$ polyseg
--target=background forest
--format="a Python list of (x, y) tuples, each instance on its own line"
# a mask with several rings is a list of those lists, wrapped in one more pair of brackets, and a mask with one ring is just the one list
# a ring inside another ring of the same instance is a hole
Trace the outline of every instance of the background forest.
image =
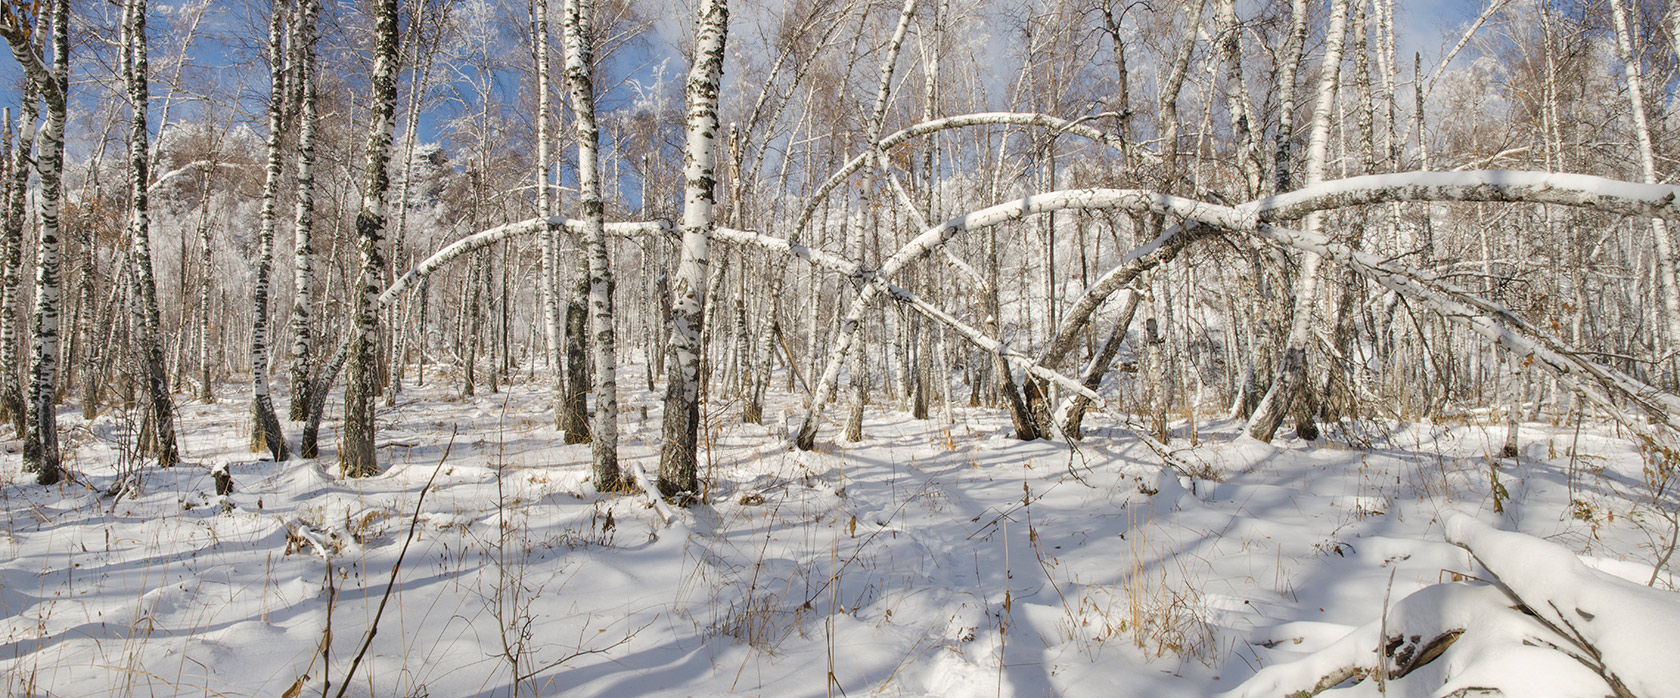
[[(249, 517), (242, 557), (282, 545), (294, 571), (266, 571), (228, 589), (262, 588), (188, 623), (269, 613), (268, 586), (311, 578), (290, 643), (259, 686), (420, 695), (429, 683), (464, 692), (736, 691), (749, 662), (822, 651), (828, 675), (759, 673), (766, 695), (853, 690), (835, 667), (836, 623), (894, 610), (895, 581), (843, 581), (849, 569), (892, 570), (1001, 536), (1002, 558), (931, 576), (947, 594), (911, 618), (928, 626), (899, 638), (857, 630), (863, 685), (915, 695), (1079, 693), (1167, 671), (1187, 680), (1141, 693), (1382, 694), (1428, 663), (1404, 692), (1478, 688), (1472, 652), (1448, 608), (1530, 609), (1477, 643), (1542, 642), (1588, 671), (1492, 681), (1513, 696), (1527, 679), (1559, 695), (1672, 695), (1680, 680), (1659, 656), (1617, 654), (1625, 615), (1672, 614), (1680, 393), (1680, 284), (1668, 222), (1680, 218), (1680, 8), (1659, 0), (1496, 0), (1448, 8), (1383, 0), (805, 0), (182, 0), (5, 0), (0, 163), (0, 402), (12, 567), (0, 579), (8, 691), (60, 695), (51, 667), (92, 651), (132, 670), (148, 654), (132, 623), (160, 614), (148, 578), (194, 545), (175, 527), (114, 553), (108, 533), (132, 518), (182, 514), (217, 536)], [(453, 591), (393, 592), (405, 564), (458, 565), (495, 631), (483, 684), (413, 674), (408, 643), (362, 668), (389, 599), (439, 633), (452, 627), (426, 612)], [(683, 591), (661, 612), (590, 604), (560, 660), (542, 626), (545, 575), (584, 559)], [(54, 624), (49, 588), (76, 591), (75, 564), (52, 563), (54, 529), (83, 542), (104, 529), (108, 579), (84, 591), (138, 616), (91, 651)], [(1010, 676), (1011, 547), (1049, 581), (1021, 599), (1067, 617), (1039, 637), (1084, 678)], [(1341, 588), (1325, 573), (1311, 592), (1280, 577), (1331, 555), (1386, 566), (1417, 556), (1405, 574), (1365, 569), (1322, 629), (1292, 612), (1249, 611), (1256, 584), (1301, 610)], [(689, 638), (713, 651), (711, 675), (616, 681), (590, 658), (657, 644), (659, 660), (690, 656)], [(1613, 600), (1601, 631), (1538, 610), (1562, 588)], [(1218, 539), (1282, 515), (1315, 519), (1216, 565)], [(1124, 540), (1061, 568), (1039, 530)], [(1337, 509), (1336, 517), (1252, 510), (1282, 489)], [(1099, 672), (1102, 641), (1125, 635), (1135, 664)], [(1385, 557), (1350, 541), (1368, 534), (1413, 541)], [(741, 642), (740, 670), (719, 669), (717, 637)], [(899, 470), (948, 461), (953, 471), (904, 485)], [(336, 608), (344, 585), (363, 585), (369, 613)], [(138, 690), (136, 671), (101, 674), (100, 691)], [(1518, 580), (1567, 566), (1569, 583), (1531, 588)], [(640, 577), (622, 555), (645, 553), (666, 565)], [(1640, 651), (1677, 647), (1673, 623)], [(1166, 548), (1148, 542), (1150, 526), (1176, 527)], [(335, 611), (363, 624), (333, 639)], [(183, 672), (144, 676), (184, 692)], [(1389, 618), (1390, 597), (1426, 610)], [(707, 593), (695, 565), (726, 579)], [(182, 585), (180, 609), (209, 593)]]

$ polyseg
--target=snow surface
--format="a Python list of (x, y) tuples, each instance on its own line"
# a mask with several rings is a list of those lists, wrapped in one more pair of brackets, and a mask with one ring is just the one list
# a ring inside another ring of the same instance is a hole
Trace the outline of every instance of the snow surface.
[[(1670, 677), (1677, 647), (1641, 647), (1630, 629), (1638, 618), (1672, 619), (1677, 596), (1660, 574), (1657, 590), (1639, 586), (1650, 577), (1664, 523), (1642, 492), (1645, 460), (1609, 427), (1526, 425), (1516, 462), (1490, 460), (1503, 443), (1503, 427), (1370, 423), (1316, 444), (1281, 438), (1274, 446), (1238, 437), (1240, 424), (1218, 421), (1178, 425), (1172, 444), (1191, 476), (1167, 468), (1112, 416), (1093, 413), (1085, 442), (1072, 448), (1009, 438), (1007, 419), (995, 410), (958, 408), (924, 423), (879, 405), (870, 408), (865, 442), (840, 445), (831, 425), (814, 453), (789, 449), (784, 426), (798, 417), (772, 410), (774, 427), (740, 425), (734, 412), (709, 413), (701, 438), (714, 445), (701, 462), (710, 502), (664, 516), (643, 495), (597, 496), (588, 483), (588, 446), (560, 446), (545, 413), (542, 381), (463, 399), (438, 376), (379, 414), (380, 454), (387, 467), (364, 481), (338, 478), (330, 430), (320, 461), (260, 462), (245, 447), (249, 439), (246, 395), (226, 389), (217, 404), (179, 407), (184, 464), (168, 472), (145, 467), (139, 489), (116, 498), (103, 493), (138, 462), (127, 445), (135, 415), (107, 414), (90, 424), (64, 411), (66, 460), (77, 480), (61, 487), (41, 488), (19, 470), (15, 441), (0, 469), (0, 688), (8, 695), (279, 695), (307, 675), (303, 695), (319, 695), (324, 676), (336, 691), (371, 623), (419, 504), (415, 533), (368, 656), (351, 682), (350, 695), (1199, 696), (1291, 685), (1341, 657), (1373, 662), (1379, 633), (1423, 634), (1463, 621), (1468, 631), (1438, 660), (1389, 685), (1389, 695), (1444, 695), (1459, 686), (1504, 686), (1508, 695), (1587, 695), (1603, 685), (1597, 675), (1551, 650), (1519, 642), (1540, 632), (1464, 549), (1449, 542), (1444, 523), (1459, 510), (1550, 544), (1454, 519), (1454, 538), (1512, 536), (1486, 544), (1518, 558), (1527, 579), (1598, 614), (1606, 653), (1660, 665)], [(622, 454), (628, 465), (656, 471), (659, 399), (643, 390), (625, 391)], [(210, 470), (226, 464), (238, 489), (223, 501), (213, 494)], [(1374, 680), (1350, 683), (1324, 695), (1379, 695)], [(1493, 514), (1492, 472), (1506, 496)], [(320, 656), (324, 630), (332, 632), (325, 668)]]

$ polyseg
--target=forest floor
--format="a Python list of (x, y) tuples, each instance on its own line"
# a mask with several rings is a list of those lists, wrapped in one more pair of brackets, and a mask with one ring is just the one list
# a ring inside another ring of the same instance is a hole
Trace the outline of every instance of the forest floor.
[[(466, 398), (436, 377), (378, 414), (382, 474), (358, 481), (337, 476), (333, 406), (320, 460), (260, 461), (251, 453), (245, 389), (229, 385), (216, 403), (178, 406), (184, 464), (168, 471), (142, 466), (130, 443), (134, 416), (111, 412), (88, 424), (69, 408), (61, 416), (72, 483), (43, 489), (21, 472), (14, 440), (0, 469), (0, 690), (7, 695), (300, 695), (337, 694), (379, 614), (378, 632), (349, 682), (348, 696), (603, 696), (1202, 696), (1232, 689), (1262, 668), (1303, 657), (1384, 616), (1385, 599), (1485, 571), (1442, 535), (1449, 511), (1560, 543), (1600, 570), (1646, 584), (1669, 532), (1644, 484), (1642, 455), (1609, 426), (1524, 424), (1519, 457), (1496, 459), (1504, 426), (1366, 423), (1310, 444), (1283, 434), (1273, 446), (1238, 437), (1237, 423), (1215, 420), (1177, 428), (1172, 443), (1191, 474), (1170, 469), (1109, 415), (1093, 414), (1079, 446), (1013, 440), (1000, 411), (960, 408), (923, 422), (878, 405), (869, 411), (863, 443), (843, 444), (830, 424), (811, 454), (789, 449), (780, 411), (770, 426), (740, 425), (737, 410), (719, 407), (703, 428), (706, 500), (665, 519), (644, 494), (599, 496), (588, 482), (589, 446), (561, 446), (547, 416), (544, 386), (529, 382)], [(642, 389), (625, 391), (621, 455), (627, 465), (657, 471), (658, 399)], [(210, 471), (224, 464), (237, 491), (218, 498)], [(1673, 561), (1654, 585), (1674, 589)], [(106, 492), (131, 473), (139, 484)]]

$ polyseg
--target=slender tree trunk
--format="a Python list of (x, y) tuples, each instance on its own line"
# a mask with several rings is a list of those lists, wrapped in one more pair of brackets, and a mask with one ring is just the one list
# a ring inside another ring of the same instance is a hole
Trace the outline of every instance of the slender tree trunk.
[[(1609, 0), (1619, 53), (1623, 63), (1637, 142), (1642, 181), (1649, 183), (1659, 183), (1654, 160), (1654, 149), (1647, 117), (1640, 57), (1633, 53), (1633, 40), (1622, 0)], [(1662, 295), (1664, 323), (1670, 347), (1680, 346), (1680, 285), (1677, 286), (1675, 261), (1666, 221), (1660, 217), (1652, 217), (1650, 224), (1656, 252), (1658, 283)]]
[[(564, 340), (559, 287), (559, 249), (558, 227), (551, 226), (543, 233), (541, 283), (544, 329), (551, 377), (552, 409), (555, 429), (567, 430), (567, 410), (564, 365)], [(551, 159), (549, 129), (549, 23), (547, 17), (547, 0), (534, 0), (533, 18), (536, 52), (535, 58), (537, 79), (537, 181), (539, 216), (554, 216), (554, 205), (550, 180)]]
[(316, 51), (319, 0), (300, 0), (294, 34), (295, 67), (298, 84), (294, 88), (299, 112), (296, 187), (297, 197), (294, 218), (294, 291), (291, 322), (290, 391), (289, 419), (296, 421), (306, 418), (309, 403), (314, 349), (312, 331), (313, 286), (314, 282), (312, 240), (315, 189), (314, 172), (317, 108)]
[(252, 451), (267, 450), (276, 462), (287, 459), (287, 447), (273, 405), (269, 380), (269, 295), (276, 221), (276, 209), (281, 176), (282, 138), (286, 97), (283, 28), (286, 9), (278, 4), (270, 21), (269, 47), (271, 74), (266, 176), (260, 215), (258, 240), (259, 248), (253, 295), (253, 315), (251, 341), (251, 360), (254, 426), (252, 433)]
[(1273, 187), (1273, 194), (1292, 190), (1291, 175), (1292, 150), (1294, 135), (1294, 113), (1296, 109), (1296, 78), (1303, 58), (1305, 41), (1308, 30), (1307, 19), (1308, 5), (1307, 0), (1291, 0), (1291, 22), (1279, 68), (1278, 87), (1280, 94), (1279, 126), (1275, 138), (1275, 153)]
[(565, 304), (564, 362), (565, 384), (562, 424), (565, 444), (589, 443), (590, 431), (587, 407), (587, 396), (590, 390), (587, 351), (588, 312), (584, 302), (589, 292), (589, 282), (586, 258), (581, 258), (580, 268), (574, 270), (574, 279)]
[(211, 193), (210, 185), (213, 167), (206, 170), (201, 182), (202, 193), (197, 230), (200, 276), (197, 313), (198, 327), (198, 356), (200, 375), (200, 399), (207, 404), (215, 402), (212, 378), (212, 360), (210, 336), (210, 312), (213, 269), (213, 249), (209, 216)]
[(0, 32), (47, 107), (46, 125), (39, 135), (39, 151), (35, 159), (40, 180), (40, 236), (37, 243), (37, 264), (32, 331), (31, 385), (27, 410), (23, 457), (25, 471), (36, 471), (38, 484), (54, 485), (62, 476), (56, 421), (59, 319), (61, 288), (59, 249), (60, 219), (69, 62), (68, 0), (55, 0), (52, 6), (53, 63), (49, 69), (33, 39), (33, 28), (21, 25), (15, 14), (0, 22)]
[(164, 359), (163, 341), (159, 334), (159, 314), (150, 248), (148, 195), (149, 175), (148, 93), (149, 87), (146, 30), (147, 0), (127, 0), (125, 7), (127, 36), (124, 48), (124, 63), (132, 112), (129, 152), (129, 171), (131, 190), (131, 208), (130, 231), (136, 283), (135, 313), (147, 383), (151, 421), (156, 442), (155, 455), (161, 467), (173, 467), (179, 459), (174, 430), (173, 406)]
[[(1283, 357), (1272, 385), (1248, 422), (1247, 431), (1254, 438), (1269, 442), (1285, 415), (1293, 411), (1297, 418), (1298, 429), (1302, 438), (1316, 438), (1317, 431), (1311, 420), (1311, 411), (1297, 405), (1306, 386), (1307, 354), (1317, 303), (1321, 257), (1315, 253), (1304, 253), (1297, 283), (1294, 313)], [(1305, 176), (1305, 186), (1312, 186), (1322, 181), (1324, 165), (1327, 159), (1332, 112), (1334, 108), (1348, 21), (1349, 0), (1337, 0), (1333, 3), (1331, 22), (1327, 32), (1326, 49), (1314, 111)], [(1307, 216), (1306, 233), (1316, 234), (1321, 226), (1321, 213)]]
[[(1142, 295), (1132, 290), (1127, 294), (1115, 323), (1103, 345), (1088, 363), (1081, 375), (1081, 384), (1094, 391), (1099, 387), (1122, 343), (1127, 333)], [(1070, 438), (1078, 438), (1082, 433), (1082, 420), (1090, 401), (1082, 395), (1075, 394), (1068, 397), (1059, 407), (1052, 418), (1061, 425), (1062, 430)]]
[(687, 123), (684, 172), (685, 180), (682, 252), (672, 292), (671, 333), (658, 489), (666, 496), (692, 496), (698, 492), (697, 469), (698, 402), (700, 371), (701, 335), (709, 242), (714, 225), (715, 155), (719, 124), (717, 113), (728, 13), (726, 0), (704, 0), (697, 9), (695, 58), (686, 86)]
[(351, 290), (351, 332), (346, 369), (345, 418), (340, 465), (344, 476), (364, 477), (376, 474), (379, 469), (375, 447), (374, 399), (379, 388), (377, 366), (379, 294), (385, 268), (380, 244), (386, 224), (385, 197), (390, 185), (388, 170), (394, 125), (398, 64), (397, 0), (377, 1), (375, 58), (371, 82), (373, 90), (361, 209), (355, 222), (361, 268)]
[(26, 423), (27, 412), (19, 380), (19, 348), (20, 334), (19, 297), (21, 289), (23, 234), (29, 175), (37, 124), (37, 99), (39, 92), (32, 81), (25, 81), (21, 105), (16, 148), (12, 151), (2, 233), (4, 246), (1, 250), (0, 285), (5, 297), (0, 303), (0, 413), (12, 422), (15, 435), (24, 435), (29, 427)]

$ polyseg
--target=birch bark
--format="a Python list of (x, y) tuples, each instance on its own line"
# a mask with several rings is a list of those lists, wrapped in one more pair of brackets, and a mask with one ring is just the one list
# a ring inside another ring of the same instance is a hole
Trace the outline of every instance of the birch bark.
[(294, 289), (291, 324), (290, 391), (289, 418), (295, 421), (305, 419), (310, 401), (311, 368), (314, 358), (311, 308), (314, 302), (313, 287), (314, 282), (312, 241), (315, 185), (314, 172), (317, 113), (316, 49), (319, 0), (300, 0), (293, 47), (296, 57), (296, 74), (299, 84), (295, 86), (299, 115), (296, 169), (296, 201), (294, 217)]
[(4, 299), (0, 303), (0, 412), (13, 423), (15, 434), (23, 435), (28, 428), (26, 422), (27, 412), (19, 380), (18, 351), (20, 338), (19, 293), (21, 289), (23, 233), (29, 176), (38, 118), (38, 90), (32, 81), (25, 81), (21, 102), (16, 146), (12, 153), (3, 224), (4, 246), (0, 251), (4, 256), (0, 285), (4, 290)]
[(53, 59), (50, 69), (33, 39), (34, 27), (26, 26), (18, 16), (9, 12), (0, 25), (0, 33), (46, 105), (46, 126), (40, 133), (36, 164), (40, 182), (40, 229), (36, 249), (35, 304), (31, 320), (32, 337), (31, 384), (26, 412), (23, 458), (25, 470), (36, 472), (38, 484), (52, 485), (62, 477), (56, 418), (56, 393), (61, 285), (59, 247), (64, 141), (68, 92), (69, 35), (68, 28), (68, 0), (55, 0), (51, 6), (52, 51)]
[(697, 443), (701, 324), (706, 301), (705, 288), (709, 244), (714, 223), (715, 157), (719, 129), (717, 110), (728, 18), (727, 0), (704, 0), (697, 9), (694, 63), (688, 76), (686, 90), (687, 118), (684, 173), (685, 191), (682, 225), (683, 237), (679, 267), (672, 288), (671, 333), (667, 363), (668, 374), (658, 487), (665, 496), (693, 496), (697, 491)]
[(565, 74), (569, 87), (575, 121), (578, 162), (579, 206), (584, 228), (582, 237), (589, 268), (589, 316), (593, 341), (595, 411), (591, 428), (591, 444), (594, 484), (599, 491), (613, 491), (621, 487), (617, 450), (616, 344), (613, 299), (614, 283), (604, 231), (604, 209), (599, 173), (599, 130), (596, 118), (593, 79), (593, 26), (594, 0), (566, 0), (563, 34), (566, 52)]
[(159, 314), (150, 243), (148, 193), (149, 152), (148, 113), (149, 67), (146, 34), (147, 0), (128, 0), (125, 4), (125, 26), (127, 35), (123, 51), (125, 73), (132, 112), (129, 145), (129, 174), (131, 193), (130, 241), (135, 269), (136, 293), (134, 309), (147, 381), (148, 404), (156, 447), (154, 454), (161, 467), (172, 467), (180, 460), (175, 438), (173, 408), (159, 327)]
[[(1248, 422), (1247, 433), (1254, 438), (1269, 442), (1285, 415), (1294, 410), (1302, 438), (1315, 438), (1316, 430), (1307, 411), (1298, 409), (1296, 404), (1306, 383), (1307, 344), (1310, 339), (1316, 312), (1321, 261), (1317, 253), (1304, 253), (1298, 275), (1293, 316), (1285, 350), (1272, 385)], [(1331, 117), (1334, 110), (1348, 22), (1349, 0), (1337, 0), (1333, 5), (1314, 111), (1304, 176), (1306, 186), (1318, 184), (1323, 178), (1324, 165), (1327, 160)], [(1306, 233), (1316, 234), (1322, 224), (1318, 215), (1309, 215), (1306, 220)]]
[(380, 245), (386, 223), (385, 197), (390, 185), (388, 171), (394, 125), (398, 64), (397, 0), (378, 0), (376, 18), (376, 41), (372, 83), (373, 88), (361, 207), (356, 220), (356, 236), (360, 260), (360, 271), (352, 286), (351, 331), (346, 368), (345, 417), (340, 464), (344, 476), (365, 477), (378, 473), (374, 423), (375, 395), (379, 387), (377, 366), (379, 293), (385, 265)]
[[(1631, 34), (1622, 0), (1610, 0), (1610, 7), (1619, 55), (1623, 63), (1638, 150), (1642, 181), (1649, 184), (1659, 183), (1655, 167), (1654, 149), (1646, 112), (1642, 71), (1640, 59), (1634, 54)], [(1666, 319), (1665, 323), (1670, 347), (1680, 345), (1680, 289), (1677, 285), (1674, 257), (1666, 221), (1658, 216), (1649, 220), (1657, 258), (1657, 270)]]

